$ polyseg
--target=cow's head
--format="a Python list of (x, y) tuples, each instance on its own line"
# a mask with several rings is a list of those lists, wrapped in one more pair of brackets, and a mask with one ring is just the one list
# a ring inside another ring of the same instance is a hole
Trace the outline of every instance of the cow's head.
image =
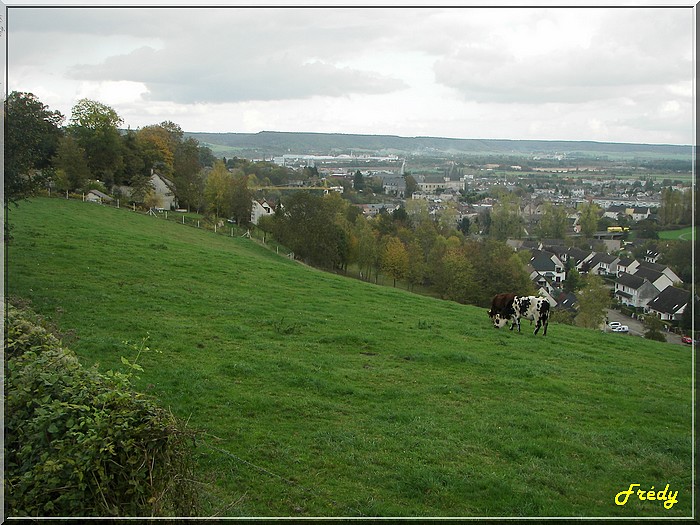
[(508, 318), (503, 316), (500, 314), (495, 314), (495, 316), (493, 316), (493, 326), (496, 328), (500, 328), (506, 326), (508, 321)]

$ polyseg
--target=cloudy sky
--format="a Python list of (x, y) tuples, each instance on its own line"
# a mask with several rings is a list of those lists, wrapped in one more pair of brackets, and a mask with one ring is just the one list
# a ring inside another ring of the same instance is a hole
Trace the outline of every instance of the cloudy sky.
[(85, 97), (111, 105), (132, 129), (170, 119), (187, 131), (232, 132), (297, 131), (476, 138), (571, 140), (685, 144), (694, 143), (694, 10), (691, 2), (675, 1), (685, 8), (672, 8), (657, 0), (652, 8), (639, 3), (628, 7), (594, 8), (579, 4), (564, 8), (548, 7), (447, 7), (443, 8), (235, 7), (234, 3), (219, 2), (223, 7), (194, 8), (176, 7), (173, 2), (155, 8), (133, 7), (50, 7), (47, 1), (7, 0), (7, 90), (31, 92), (52, 109), (59, 109), (69, 120), (74, 102)]

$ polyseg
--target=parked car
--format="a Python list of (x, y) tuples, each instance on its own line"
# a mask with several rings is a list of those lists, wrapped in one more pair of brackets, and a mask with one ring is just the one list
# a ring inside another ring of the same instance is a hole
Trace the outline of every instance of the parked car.
[(687, 336), (682, 336), (681, 341), (686, 344), (693, 344), (693, 340), (691, 337)]
[(610, 329), (614, 332), (618, 332), (625, 333), (629, 332), (629, 327), (626, 325), (622, 325), (620, 324)]
[(621, 326), (621, 323), (616, 321), (612, 321), (608, 323), (608, 325), (611, 329), (615, 329), (617, 327)]

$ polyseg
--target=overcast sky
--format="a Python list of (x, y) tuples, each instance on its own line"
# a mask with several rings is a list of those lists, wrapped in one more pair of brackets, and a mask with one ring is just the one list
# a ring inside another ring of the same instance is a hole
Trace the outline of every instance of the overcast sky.
[(572, 140), (684, 144), (694, 143), (694, 9), (637, 5), (621, 8), (564, 7), (449, 7), (445, 8), (233, 7), (186, 8), (160, 7), (38, 7), (30, 0), (9, 0), (6, 24), (8, 53), (7, 89), (33, 93), (45, 104), (69, 117), (76, 100), (86, 97), (112, 106), (132, 129), (169, 120), (189, 131), (230, 132), (295, 131), (477, 138)]

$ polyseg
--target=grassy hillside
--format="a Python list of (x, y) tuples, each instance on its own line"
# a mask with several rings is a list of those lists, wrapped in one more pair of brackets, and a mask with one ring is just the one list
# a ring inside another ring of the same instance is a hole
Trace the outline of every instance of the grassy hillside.
[[(75, 330), (70, 345), (86, 363), (100, 362), (101, 368), (121, 368), (120, 357), (136, 358), (130, 343), (146, 342), (151, 351), (140, 355), (140, 387), (156, 396), (191, 426), (204, 431), (196, 452), (209, 503), (206, 515), (243, 516), (683, 516), (691, 515), (691, 354), (689, 348), (552, 324), (546, 337), (534, 337), (527, 322), (521, 334), (492, 329), (485, 310), (419, 296), (319, 272), (272, 253), (248, 239), (226, 237), (127, 211), (57, 199), (36, 199), (10, 211), (15, 238), (7, 253), (7, 293), (29, 298), (37, 311), (53, 317), (64, 331)], [(614, 496), (632, 483), (679, 492), (676, 505), (666, 510), (660, 502), (630, 499), (624, 507), (615, 505)]]

